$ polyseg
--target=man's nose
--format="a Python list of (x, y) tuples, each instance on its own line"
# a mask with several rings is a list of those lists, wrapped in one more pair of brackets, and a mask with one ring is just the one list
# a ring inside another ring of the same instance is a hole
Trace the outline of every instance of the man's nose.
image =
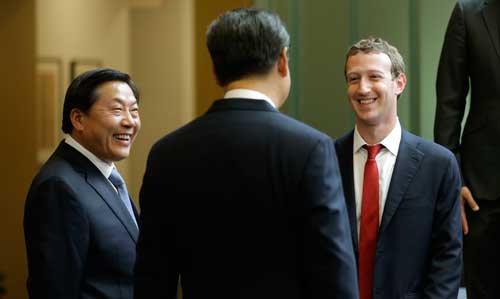
[(359, 85), (358, 92), (363, 93), (369, 92), (371, 88), (371, 82), (366, 78), (361, 78), (359, 82)]
[(134, 118), (132, 114), (129, 110), (124, 110), (122, 115), (122, 119), (121, 121), (122, 125), (129, 127), (134, 126), (135, 122)]

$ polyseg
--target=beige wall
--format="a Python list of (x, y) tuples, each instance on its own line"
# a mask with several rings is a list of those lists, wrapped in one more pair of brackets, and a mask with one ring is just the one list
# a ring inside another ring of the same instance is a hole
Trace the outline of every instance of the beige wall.
[(196, 51), (195, 55), (196, 97), (196, 115), (200, 115), (204, 113), (215, 99), (223, 97), (223, 90), (216, 84), (215, 77), (212, 70), (212, 65), (209, 53), (206, 47), (206, 41), (205, 36), (208, 25), (218, 16), (227, 10), (242, 7), (246, 7), (251, 6), (252, 0), (221, 0), (203, 1), (197, 0), (195, 8), (195, 47)]
[(34, 142), (34, 98), (35, 38), (35, 9), (34, 0), (1, 0), (0, 5), (0, 39), (3, 44), (0, 48), (0, 89), (2, 93), (2, 117), (0, 117), (1, 137), (0, 153), (2, 169), (0, 176), (1, 187), (0, 192), (1, 211), (0, 224), (0, 271), (6, 274), (5, 285), (8, 291), (6, 298), (23, 299), (27, 297), (25, 288), (26, 276), (26, 262), (22, 224), (24, 201), (31, 179), (36, 169)]
[(227, 9), (250, 4), (251, 0), (216, 0), (212, 1), (192, 0), (104, 0), (0, 0), (0, 40), (9, 41), (9, 47), (0, 47), (0, 85), (4, 98), (3, 105), (5, 113), (2, 119), (2, 144), (0, 148), (3, 168), (0, 192), (1, 207), (4, 212), (0, 218), (0, 272), (6, 273), (7, 298), (23, 299), (27, 297), (25, 285), (27, 270), (22, 224), (25, 197), (32, 179), (38, 168), (37, 161), (35, 115), (35, 70), (37, 58), (43, 57), (56, 58), (61, 61), (63, 82), (60, 102), (62, 106), (64, 92), (70, 81), (70, 62), (75, 59), (100, 59), (103, 64), (130, 73), (141, 91), (140, 111), (143, 125), (129, 158), (119, 165), (128, 184), (131, 194), (137, 202), (148, 152), (154, 141), (196, 117), (194, 111), (203, 112), (214, 99), (222, 95), (222, 91), (216, 85), (211, 72), (211, 65), (204, 39), (206, 27), (212, 19)]
[[(130, 36), (129, 5), (127, 1), (119, 0), (67, 0), (63, 1), (55, 0), (37, 0), (36, 7), (36, 23), (37, 57), (46, 57), (59, 59), (62, 63), (63, 79), (60, 104), (62, 107), (64, 93), (70, 81), (70, 63), (75, 60), (96, 60), (101, 61), (103, 66), (111, 67), (126, 72), (130, 72)], [(130, 181), (129, 166), (129, 160), (125, 160), (117, 164), (126, 181)]]
[(75, 59), (100, 59), (103, 64), (130, 73), (141, 91), (140, 110), (142, 128), (133, 146), (130, 157), (118, 165), (128, 185), (130, 193), (137, 203), (148, 151), (153, 142), (161, 136), (185, 123), (193, 118), (194, 100), (193, 84), (194, 60), (193, 31), (194, 17), (193, 0), (173, 1), (73, 0), (69, 1), (47, 0), (38, 0), (37, 13), (38, 56), (56, 57), (62, 60), (63, 64), (65, 88), (70, 81), (70, 62)]
[(128, 72), (130, 63), (129, 16), (129, 7), (127, 1), (117, 0), (68, 0), (64, 1), (56, 0), (37, 0), (37, 20), (36, 24), (37, 44), (37, 51), (39, 56), (48, 56), (62, 59), (65, 66), (64, 70), (65, 82), (69, 84), (69, 64), (71, 60), (88, 58), (101, 60), (104, 65), (119, 69)]
[(194, 96), (193, 88), (194, 80), (194, 61), (193, 30), (194, 19), (193, 10), (194, 0), (163, 1), (159, 6), (136, 7), (131, 10), (131, 72), (141, 91), (140, 111), (142, 123), (142, 129), (136, 140), (130, 160), (130, 169), (133, 174), (129, 186), (130, 192), (137, 201), (148, 152), (155, 141), (165, 134), (177, 128), (193, 118)]

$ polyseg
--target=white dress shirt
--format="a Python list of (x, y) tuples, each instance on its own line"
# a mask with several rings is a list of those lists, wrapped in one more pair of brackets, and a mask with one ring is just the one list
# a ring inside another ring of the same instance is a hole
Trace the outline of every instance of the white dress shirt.
[[(377, 166), (379, 173), (379, 225), (381, 221), (386, 200), (398, 152), (401, 139), (401, 127), (398, 119), (391, 133), (379, 143), (383, 145), (383, 147), (376, 157)], [(362, 197), (364, 174), (364, 169), (367, 158), (367, 150), (363, 148), (363, 145), (367, 144), (360, 135), (357, 128), (355, 126), (353, 144), (353, 164), (354, 184), (356, 211), (358, 238), (359, 239), (360, 224)]]
[(73, 138), (69, 135), (65, 135), (65, 143), (76, 149), (79, 152), (91, 161), (108, 180), (111, 186), (117, 191), (114, 185), (109, 181), (109, 177), (112, 171), (115, 167), (114, 163), (108, 163), (100, 159), (80, 144)]
[(241, 98), (257, 100), (262, 100), (266, 101), (272, 105), (272, 107), (276, 108), (276, 106), (272, 100), (269, 97), (262, 93), (254, 90), (246, 89), (232, 89), (225, 93), (224, 97), (225, 99), (236, 98)]

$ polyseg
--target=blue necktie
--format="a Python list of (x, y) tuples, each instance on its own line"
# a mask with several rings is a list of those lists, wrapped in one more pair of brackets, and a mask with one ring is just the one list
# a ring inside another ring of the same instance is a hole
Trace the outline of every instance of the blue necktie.
[(118, 172), (116, 168), (113, 168), (112, 172), (109, 178), (109, 179), (113, 185), (114, 185), (118, 192), (118, 194), (123, 203), (127, 209), (130, 215), (136, 226), (137, 228), (137, 224), (130, 200), (126, 185), (123, 179)]

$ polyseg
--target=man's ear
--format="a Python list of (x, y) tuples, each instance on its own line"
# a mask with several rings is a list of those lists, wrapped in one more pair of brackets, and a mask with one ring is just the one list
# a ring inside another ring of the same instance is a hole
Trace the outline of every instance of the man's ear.
[(402, 94), (405, 88), (407, 81), (406, 75), (403, 73), (401, 73), (396, 79), (395, 77), (396, 87), (396, 95), (398, 96)]
[(288, 53), (288, 48), (286, 47), (281, 50), (280, 55), (278, 59), (277, 66), (278, 73), (283, 77), (289, 76), (288, 75), (289, 71), (288, 60), (288, 56), (287, 51)]
[(70, 111), (70, 119), (74, 130), (79, 131), (83, 131), (85, 126), (84, 124), (84, 120), (86, 116), (80, 109), (74, 108)]

